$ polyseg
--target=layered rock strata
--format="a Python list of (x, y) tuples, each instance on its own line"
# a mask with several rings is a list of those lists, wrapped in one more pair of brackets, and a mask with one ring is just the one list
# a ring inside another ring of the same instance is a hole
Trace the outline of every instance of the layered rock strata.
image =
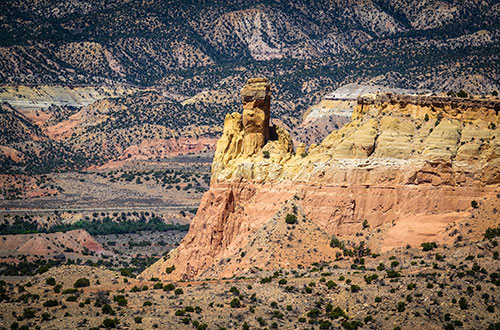
[[(450, 242), (451, 238), (444, 230), (450, 223), (463, 220), (468, 216), (472, 201), (493, 198), (500, 192), (500, 116), (496, 102), (428, 97), (383, 95), (359, 99), (350, 123), (333, 132), (318, 145), (300, 146), (300, 153), (294, 152), (289, 133), (279, 128), (270, 128), (269, 140), (260, 148), (257, 143), (252, 150), (241, 148), (246, 133), (241, 114), (235, 113), (226, 115), (223, 136), (218, 142), (212, 169), (211, 189), (204, 195), (189, 232), (178, 248), (144, 272), (146, 276), (153, 274), (166, 279), (185, 279), (200, 278), (208, 275), (229, 276), (240, 274), (244, 270), (224, 261), (234, 260), (252, 238), (290, 199), (294, 199), (309, 220), (328, 235), (351, 235), (361, 230), (363, 221), (380, 231), (379, 240), (369, 243), (374, 251), (384, 251), (409, 244), (416, 246), (425, 241)], [(286, 263), (276, 263), (266, 267), (286, 267)], [(167, 273), (166, 268), (174, 265), (176, 270)], [(263, 135), (258, 141), (267, 141)]]

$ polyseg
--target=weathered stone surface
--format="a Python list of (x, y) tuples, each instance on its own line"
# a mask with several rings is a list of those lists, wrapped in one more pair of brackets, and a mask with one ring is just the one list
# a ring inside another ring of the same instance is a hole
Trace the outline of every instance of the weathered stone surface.
[(269, 129), (270, 119), (270, 100), (271, 96), (270, 89), (270, 85), (267, 79), (263, 78), (253, 78), (248, 80), (248, 83), (242, 88), (241, 92), (243, 104), (243, 115), (242, 122), (244, 131), (243, 138), (243, 153), (246, 155), (251, 155), (259, 151), (269, 139), (270, 135)]

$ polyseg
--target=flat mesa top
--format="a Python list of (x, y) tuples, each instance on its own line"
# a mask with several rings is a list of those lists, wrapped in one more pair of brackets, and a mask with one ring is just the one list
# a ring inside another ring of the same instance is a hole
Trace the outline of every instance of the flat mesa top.
[(250, 78), (245, 86), (241, 90), (241, 94), (244, 100), (244, 102), (248, 102), (252, 100), (264, 100), (270, 98), (270, 85), (267, 78), (256, 78)]

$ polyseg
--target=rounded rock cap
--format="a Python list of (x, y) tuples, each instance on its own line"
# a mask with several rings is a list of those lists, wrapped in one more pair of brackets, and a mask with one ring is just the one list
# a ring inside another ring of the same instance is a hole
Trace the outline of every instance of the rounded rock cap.
[(256, 77), (248, 79), (248, 84), (259, 83), (264, 83), (268, 82), (268, 79), (263, 77)]

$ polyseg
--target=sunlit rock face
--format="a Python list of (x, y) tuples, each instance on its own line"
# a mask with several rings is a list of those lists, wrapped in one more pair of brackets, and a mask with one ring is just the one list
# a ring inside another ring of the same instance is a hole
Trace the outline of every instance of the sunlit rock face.
[(243, 111), (242, 120), (244, 133), (243, 136), (243, 153), (246, 155), (251, 155), (261, 150), (270, 137), (269, 127), (270, 121), (270, 103), (271, 97), (270, 84), (266, 78), (253, 78), (248, 80), (248, 83), (242, 88), (241, 93), (243, 104)]
[[(301, 240), (314, 236), (319, 253), (315, 258), (328, 258), (331, 251), (321, 250), (325, 237), (356, 235), (365, 223), (376, 230), (376, 237), (366, 243), (372, 250), (381, 252), (408, 245), (419, 246), (422, 242), (435, 241), (448, 245), (453, 239), (446, 230), (450, 224), (468, 220), (472, 201), (497, 201), (500, 190), (500, 102), (486, 100), (382, 94), (358, 98), (350, 123), (331, 133), (318, 145), (299, 145), (295, 151), (288, 132), (279, 127), (269, 127), (269, 83), (264, 78), (250, 79), (243, 89), (243, 114), (235, 112), (226, 116), (223, 135), (218, 142), (212, 168), (211, 187), (203, 197), (189, 232), (178, 248), (146, 270), (144, 276), (159, 276), (165, 279), (186, 279), (243, 275), (254, 267), (262, 269), (285, 268), (293, 264), (293, 259), (273, 259), (272, 264), (252, 246), (253, 242), (274, 251), (274, 256), (281, 256), (282, 240), (276, 239), (264, 240), (263, 230), (280, 232), (283, 211), (291, 200), (305, 220)], [(294, 246), (293, 254), (301, 255), (300, 246)], [(167, 274), (165, 270), (174, 265), (175, 270)]]

